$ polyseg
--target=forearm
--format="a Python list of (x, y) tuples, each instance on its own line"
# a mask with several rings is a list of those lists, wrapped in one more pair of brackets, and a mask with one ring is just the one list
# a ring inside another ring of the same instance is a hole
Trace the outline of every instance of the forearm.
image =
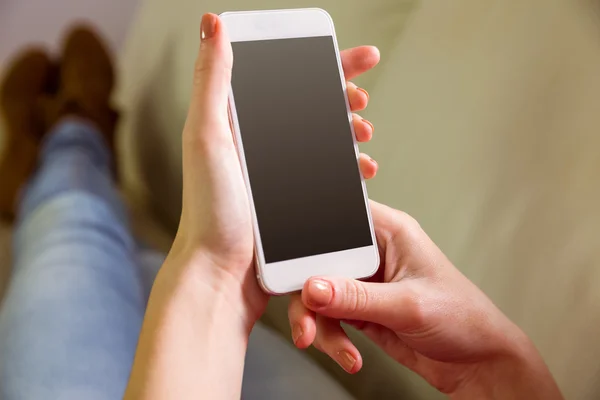
[(527, 338), (512, 354), (494, 361), (487, 365), (481, 367), (460, 389), (449, 397), (453, 400), (468, 400), (472, 399), (493, 400), (563, 400), (562, 394), (550, 372), (539, 353)]
[(175, 268), (165, 265), (153, 288), (139, 341), (135, 362), (125, 398), (129, 400), (180, 399), (196, 399), (200, 397), (224, 399), (240, 399), (240, 394), (244, 360), (250, 328), (232, 304), (231, 294), (216, 290), (209, 277), (191, 277), (172, 272)]

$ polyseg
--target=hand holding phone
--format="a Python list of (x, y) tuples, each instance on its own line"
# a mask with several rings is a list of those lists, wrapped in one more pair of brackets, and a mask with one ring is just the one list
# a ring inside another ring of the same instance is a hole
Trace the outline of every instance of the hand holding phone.
[[(202, 41), (196, 64), (191, 102), (182, 138), (183, 168), (183, 201), (182, 214), (178, 232), (166, 265), (160, 274), (176, 282), (190, 282), (192, 291), (195, 282), (232, 293), (232, 304), (239, 308), (239, 314), (251, 325), (261, 316), (268, 299), (256, 282), (253, 263), (254, 241), (252, 218), (246, 187), (228, 119), (228, 99), (233, 61), (231, 45), (222, 21), (216, 15), (208, 15), (203, 18)], [(379, 53), (373, 47), (360, 47), (340, 53), (347, 77), (354, 77), (371, 69), (379, 60)], [(356, 117), (353, 122), (358, 142), (371, 140), (372, 132), (369, 124)], [(369, 100), (358, 90), (349, 91), (350, 105), (356, 110), (364, 108)], [(361, 169), (366, 178), (374, 176), (377, 168), (367, 155), (361, 155)], [(310, 156), (306, 165), (310, 168)]]
[[(215, 398), (240, 398), (243, 363), (250, 332), (267, 305), (268, 296), (261, 290), (256, 279), (253, 261), (254, 243), (252, 216), (243, 175), (228, 119), (228, 99), (233, 61), (231, 45), (221, 20), (214, 13), (203, 16), (200, 50), (195, 66), (191, 101), (182, 137), (183, 190), (182, 213), (177, 234), (168, 256), (158, 274), (152, 290), (127, 391), (126, 398), (138, 398), (149, 393), (185, 393), (191, 395), (208, 393)], [(372, 48), (358, 48), (343, 54), (342, 58), (348, 75), (356, 75), (369, 69), (378, 61), (378, 52)], [(368, 124), (359, 119), (355, 123), (358, 140), (369, 140), (372, 133)], [(350, 102), (357, 108), (366, 106), (367, 99), (355, 90), (350, 95)], [(375, 175), (376, 167), (365, 155), (362, 169), (367, 176)], [(182, 366), (187, 373), (171, 368), (174, 364)], [(212, 366), (199, 376), (196, 372), (208, 365)]]

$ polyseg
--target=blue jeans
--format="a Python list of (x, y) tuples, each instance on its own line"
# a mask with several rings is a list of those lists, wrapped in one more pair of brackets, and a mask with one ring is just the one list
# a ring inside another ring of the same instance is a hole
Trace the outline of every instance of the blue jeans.
[[(14, 235), (14, 258), (12, 278), (0, 312), (0, 397), (4, 400), (54, 399), (69, 400), (121, 399), (128, 379), (151, 285), (164, 257), (151, 251), (140, 249), (130, 232), (126, 210), (114, 186), (111, 174), (111, 156), (102, 137), (91, 123), (75, 119), (67, 119), (61, 123), (46, 137), (40, 157), (38, 170), (25, 189)], [(257, 399), (346, 398), (346, 394), (314, 365), (277, 337), (259, 326), (251, 338), (242, 398)], [(211, 398), (210, 394), (199, 393), (197, 398)]]

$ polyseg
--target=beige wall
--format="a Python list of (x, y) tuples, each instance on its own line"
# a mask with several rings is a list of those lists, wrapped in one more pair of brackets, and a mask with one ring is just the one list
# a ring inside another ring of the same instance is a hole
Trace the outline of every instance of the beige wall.
[[(186, 112), (191, 72), (198, 42), (198, 22), (203, 12), (245, 8), (263, 8), (316, 5), (329, 9), (334, 18), (342, 47), (365, 43), (380, 45), (384, 64), (360, 83), (372, 92), (372, 104), (365, 114), (376, 124), (375, 142), (364, 148), (380, 162), (381, 173), (368, 187), (372, 197), (414, 214), (456, 264), (494, 299), (501, 308), (533, 337), (569, 399), (597, 399), (595, 382), (600, 372), (600, 237), (599, 187), (600, 157), (598, 130), (600, 123), (600, 32), (591, 0), (497, 0), (349, 1), (239, 1), (145, 0), (125, 53), (122, 99), (131, 109), (123, 127), (129, 134), (124, 143), (139, 150), (129, 161), (133, 167), (141, 159), (142, 170), (128, 176), (131, 184), (140, 173), (149, 185), (137, 189), (148, 197), (172, 223), (177, 220), (179, 205), (180, 132)], [(368, 350), (367, 374), (346, 381), (360, 398), (382, 398), (402, 386), (407, 398), (434, 398), (421, 381)], [(283, 327), (282, 304), (274, 304), (268, 319), (274, 324)]]

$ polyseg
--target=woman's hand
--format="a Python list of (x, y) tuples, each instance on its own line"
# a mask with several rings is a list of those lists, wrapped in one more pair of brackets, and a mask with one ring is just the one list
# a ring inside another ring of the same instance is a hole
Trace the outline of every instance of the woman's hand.
[[(191, 104), (183, 134), (183, 209), (178, 233), (167, 266), (176, 266), (168, 271), (216, 291), (227, 291), (232, 304), (250, 328), (263, 312), (267, 302), (267, 296), (262, 292), (257, 284), (253, 267), (254, 242), (250, 208), (245, 185), (228, 117), (228, 97), (233, 57), (230, 43), (219, 17), (208, 14), (203, 20), (200, 51), (195, 67)], [(379, 51), (373, 47), (359, 47), (342, 52), (342, 61), (346, 78), (351, 79), (373, 68), (379, 62)], [(348, 95), (352, 111), (359, 111), (367, 106), (369, 99), (367, 92), (348, 81)], [(358, 142), (368, 142), (373, 134), (373, 125), (355, 114), (353, 121)], [(363, 175), (371, 179), (377, 172), (377, 164), (362, 153), (359, 161)]]
[(329, 277), (314, 277), (305, 284), (302, 294), (293, 297), (289, 307), (289, 317), (296, 346), (303, 349), (313, 344), (335, 360), (350, 373), (358, 372), (362, 366), (361, 356), (340, 325), (340, 321), (346, 322), (360, 330), (394, 359), (420, 375), (442, 392), (469, 399), (482, 398), (560, 399), (560, 393), (538, 353), (528, 339), (480, 290), (458, 271), (426, 234), (415, 220), (406, 214), (372, 201), (371, 206), (381, 258), (380, 270), (371, 282)]

